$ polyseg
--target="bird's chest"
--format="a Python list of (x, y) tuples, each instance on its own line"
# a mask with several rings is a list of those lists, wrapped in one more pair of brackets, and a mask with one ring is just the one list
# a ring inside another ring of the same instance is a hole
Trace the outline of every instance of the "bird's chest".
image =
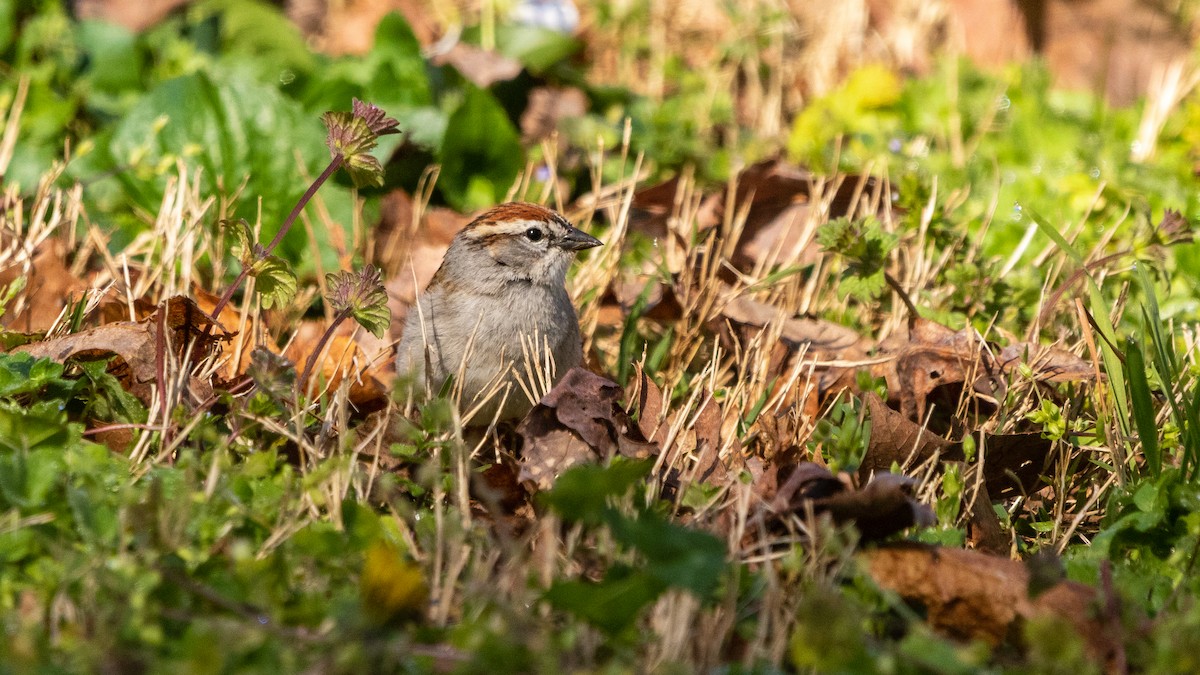
[(577, 320), (565, 289), (552, 289), (537, 287), (525, 287), (503, 295), (499, 298), (501, 311), (488, 318), (481, 331), (480, 337), (494, 348), (502, 349), (510, 358), (519, 357), (523, 352), (534, 348), (540, 353), (548, 345), (552, 352), (558, 352), (566, 339), (578, 332)]

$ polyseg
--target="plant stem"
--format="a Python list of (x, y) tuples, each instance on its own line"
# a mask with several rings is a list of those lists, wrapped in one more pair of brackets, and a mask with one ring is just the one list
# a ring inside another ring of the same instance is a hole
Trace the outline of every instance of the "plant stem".
[(307, 359), (303, 372), (296, 380), (296, 388), (297, 394), (305, 389), (310, 375), (319, 356), (323, 351), (327, 343), (339, 325), (345, 320), (350, 317), (352, 311), (350, 307), (346, 307), (338, 313), (322, 335), (317, 345)]
[[(326, 168), (309, 187), (299, 200), (287, 217), (271, 241), (255, 259), (260, 260), (271, 254), (294, 224), (300, 214), (317, 191), (342, 165), (345, 159), (340, 154), (334, 157)], [(216, 304), (211, 315), (216, 319), (249, 274), (252, 266), (243, 266), (236, 279)]]

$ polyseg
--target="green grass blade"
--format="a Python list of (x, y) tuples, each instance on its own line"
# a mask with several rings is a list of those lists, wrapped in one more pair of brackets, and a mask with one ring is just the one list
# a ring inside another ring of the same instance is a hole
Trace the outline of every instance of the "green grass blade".
[(1162, 468), (1162, 458), (1158, 440), (1158, 432), (1155, 407), (1148, 380), (1145, 361), (1141, 346), (1135, 337), (1129, 336), (1126, 341), (1125, 360), (1126, 374), (1128, 378), (1132, 410), (1147, 467), (1153, 477), (1160, 475)]

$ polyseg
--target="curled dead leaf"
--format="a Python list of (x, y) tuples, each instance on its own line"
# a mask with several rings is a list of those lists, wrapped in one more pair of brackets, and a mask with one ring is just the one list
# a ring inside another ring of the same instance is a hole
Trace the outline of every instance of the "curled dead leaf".
[(935, 522), (933, 511), (912, 497), (918, 481), (906, 476), (885, 473), (877, 474), (862, 489), (854, 489), (847, 480), (838, 479), (824, 467), (811, 462), (801, 462), (793, 468), (787, 479), (774, 490), (774, 496), (767, 504), (768, 510), (777, 518), (792, 512), (805, 513), (810, 509), (815, 514), (829, 513), (835, 523), (853, 523), (864, 540), (879, 540), (915, 525), (929, 525)]
[[(963, 443), (944, 439), (919, 426), (900, 413), (888, 407), (878, 395), (868, 392), (862, 396), (871, 424), (868, 447), (859, 468), (859, 476), (866, 480), (873, 472), (888, 471), (894, 465), (906, 470), (919, 465), (935, 456), (944, 461), (966, 461)], [(1047, 486), (1040, 477), (1053, 473), (1058, 456), (1053, 450), (1053, 443), (1036, 432), (1009, 434), (990, 434), (976, 432), (972, 435), (977, 459), (983, 462), (983, 475), (987, 492), (997, 501), (1035, 492)]]
[(606, 459), (616, 453), (635, 458), (645, 458), (657, 453), (657, 445), (645, 441), (637, 427), (617, 404), (622, 391), (618, 384), (577, 366), (567, 372), (563, 378), (531, 411), (516, 428), (523, 441), (520, 459), (520, 480), (537, 489), (548, 489), (560, 473), (579, 464)]

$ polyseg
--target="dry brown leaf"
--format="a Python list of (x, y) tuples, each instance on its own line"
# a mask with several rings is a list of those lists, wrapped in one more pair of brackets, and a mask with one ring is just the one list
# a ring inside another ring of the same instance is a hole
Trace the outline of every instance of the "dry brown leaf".
[(592, 448), (602, 455), (607, 455), (613, 448), (615, 442), (613, 410), (621, 394), (621, 387), (614, 382), (583, 369), (577, 367), (570, 370), (563, 379), (540, 401), (539, 405), (554, 409), (559, 422), (573, 431)]
[[(795, 386), (788, 394), (794, 397), (804, 395), (801, 407), (810, 412), (818, 409), (821, 401), (828, 393), (839, 391), (854, 384), (856, 368), (825, 365), (829, 362), (869, 363), (868, 352), (872, 343), (849, 328), (824, 320), (793, 316), (790, 311), (743, 296), (739, 296), (726, 304), (721, 315), (738, 330), (738, 341), (744, 346), (771, 322), (780, 326), (779, 347), (772, 352), (769, 372), (776, 376), (789, 372), (794, 364), (794, 359), (802, 355), (805, 361), (821, 362), (812, 369), (816, 387), (806, 391), (802, 385)], [(734, 348), (733, 342), (724, 332), (724, 322), (719, 328), (730, 349)], [(788, 386), (787, 380), (781, 380), (777, 386)]]
[(1030, 572), (1022, 563), (977, 552), (906, 543), (881, 546), (861, 553), (870, 574), (877, 584), (922, 607), (931, 627), (948, 636), (963, 640), (982, 640), (994, 646), (1004, 642), (1012, 633), (1018, 621), (1051, 615), (1067, 620), (1086, 641), (1094, 658), (1101, 663), (1109, 662), (1118, 643), (1107, 622), (1097, 616), (1100, 596), (1094, 588), (1074, 582), (1061, 581), (1032, 600), (1029, 593)]
[[(871, 431), (867, 449), (859, 469), (859, 476), (865, 479), (874, 472), (890, 470), (893, 464), (905, 469), (919, 465), (937, 454), (944, 461), (964, 461), (965, 456), (962, 444), (942, 438), (922, 428), (902, 414), (892, 409), (872, 391), (862, 395), (871, 423)], [(1052, 452), (1053, 442), (1042, 437), (1040, 433), (990, 434), (975, 432), (972, 437), (976, 447), (976, 454), (983, 462), (986, 491), (997, 501), (1035, 492), (1047, 486), (1041, 481), (1041, 476), (1054, 473), (1053, 464), (1059, 457)]]
[(563, 425), (557, 418), (553, 409), (536, 405), (517, 428), (524, 441), (520, 461), (519, 482), (531, 484), (536, 490), (542, 491), (550, 489), (559, 475), (568, 469), (578, 465), (599, 461), (603, 457), (576, 433)]
[[(269, 341), (260, 345), (255, 344), (247, 321), (247, 334), (243, 335), (241, 315), (232, 304), (226, 304), (216, 322), (229, 336), (229, 340), (218, 343), (217, 361), (221, 364), (216, 373), (217, 383), (227, 385), (246, 372), (250, 365), (253, 349), (263, 347), (274, 353), (279, 353), (279, 349)], [(119, 289), (114, 289), (100, 304), (98, 309), (100, 324), (130, 321), (130, 304)], [(213, 319), (211, 313), (220, 298), (194, 283), (191, 290), (193, 301), (208, 319)], [(132, 301), (133, 320), (141, 321), (157, 311), (157, 307), (149, 298), (142, 297)]]
[(559, 474), (575, 465), (606, 459), (616, 453), (635, 458), (649, 457), (657, 452), (657, 445), (645, 441), (637, 427), (617, 404), (622, 391), (618, 384), (577, 366), (570, 370), (516, 428), (523, 441), (520, 462), (520, 480), (537, 489), (548, 489)]
[[(671, 217), (679, 214), (681, 196), (680, 191), (684, 186), (684, 180), (680, 175), (676, 175), (656, 185), (642, 189), (636, 192), (631, 202), (629, 217), (629, 230), (653, 238), (662, 238), (668, 235), (668, 223)], [(713, 195), (703, 200), (694, 220), (689, 226), (693, 226), (699, 231), (705, 231), (719, 224), (717, 196)]]
[[(964, 386), (969, 382), (977, 393), (983, 394), (992, 403), (1003, 396), (1005, 382), (998, 375), (1000, 370), (983, 338), (970, 326), (956, 332), (933, 321), (919, 317), (913, 321), (907, 340), (899, 339), (881, 345), (883, 352), (893, 354), (895, 358), (875, 370), (888, 381), (890, 397), (900, 402), (900, 412), (911, 420), (925, 422), (930, 395), (936, 390), (945, 387), (944, 395), (939, 398), (941, 412), (947, 416), (955, 411)], [(938, 423), (937, 431), (944, 431)]]
[[(743, 467), (740, 444), (726, 429), (726, 420), (720, 405), (706, 389), (701, 394), (699, 408), (691, 413), (674, 438), (666, 464), (673, 472), (666, 477), (667, 487), (676, 487), (685, 476), (689, 482), (701, 482), (716, 486), (725, 486)], [(668, 402), (658, 385), (638, 366), (635, 378), (637, 392), (629, 397), (637, 402), (639, 432), (658, 448), (664, 444), (670, 429), (678, 425), (680, 411), (672, 411), (664, 416), (664, 410)], [(720, 456), (725, 437), (733, 439), (725, 457)]]
[[(565, 87), (539, 86), (530, 91), (528, 103), (520, 119), (520, 127), (522, 134), (522, 142), (527, 145), (535, 144), (551, 136), (554, 132), (559, 131), (563, 121), (583, 117), (588, 109), (588, 101), (584, 92), (577, 87), (563, 86)], [(565, 144), (567, 140), (564, 134), (560, 139), (560, 143)]]
[[(159, 309), (142, 321), (110, 323), (81, 332), (23, 346), (13, 350), (27, 352), (37, 358), (49, 358), (61, 363), (71, 359), (93, 359), (116, 355), (119, 359), (109, 368), (121, 381), (124, 387), (149, 406), (151, 397), (151, 387), (157, 376), (159, 325), (164, 322), (168, 331), (163, 347), (172, 349), (178, 357), (190, 349), (193, 360), (205, 355), (219, 343), (229, 341), (230, 335), (215, 324), (190, 298), (176, 296), (165, 301)], [(203, 386), (193, 378), (193, 387)]]
[(782, 322), (780, 338), (790, 349), (797, 350), (805, 346), (809, 355), (825, 359), (842, 359), (865, 358), (869, 341), (851, 329), (829, 321), (793, 316), (791, 312), (775, 306), (760, 302), (746, 296), (739, 296), (726, 304), (722, 311), (724, 317), (738, 324), (762, 328), (772, 321)]
[(637, 368), (637, 378), (639, 383), (638, 396), (638, 425), (643, 437), (655, 443), (661, 445), (665, 438), (668, 425), (663, 425), (664, 419), (665, 402), (663, 393), (656, 383), (647, 375), (639, 364)]
[(622, 270), (610, 285), (608, 293), (600, 301), (610, 304), (615, 301), (619, 308), (616, 318), (610, 325), (619, 325), (638, 302), (642, 302), (642, 316), (647, 319), (660, 322), (670, 322), (679, 320), (682, 316), (683, 310), (673, 285), (661, 282), (652, 269), (642, 273), (635, 273), (628, 270)]
[[(926, 425), (935, 432), (962, 435), (976, 426), (973, 420), (957, 416), (965, 393), (971, 403), (964, 409), (977, 420), (990, 416), (1004, 397), (1009, 377), (1022, 362), (1028, 364), (1036, 381), (1043, 384), (1094, 379), (1094, 367), (1066, 350), (1023, 343), (1016, 343), (1002, 350), (984, 341), (983, 337), (970, 326), (958, 331), (924, 318), (916, 318), (906, 336), (889, 339), (880, 345), (881, 361), (871, 366), (872, 375), (887, 379), (890, 401), (897, 402), (901, 413), (909, 419)], [(926, 416), (932, 408), (936, 414)]]
[[(776, 484), (773, 497), (766, 503), (770, 512), (777, 518), (788, 513), (805, 513), (811, 508), (814, 514), (829, 513), (835, 523), (853, 523), (865, 540), (878, 540), (916, 525), (928, 525), (936, 522), (932, 510), (914, 499), (913, 494), (917, 481), (906, 476), (886, 473), (877, 474), (863, 488), (856, 490), (846, 481), (840, 480), (823, 467), (811, 462), (800, 462), (790, 473), (786, 481), (778, 485), (780, 473), (771, 478)], [(758, 490), (762, 494), (770, 491), (765, 489)]]
[[(800, 265), (815, 262), (822, 254), (811, 233), (804, 230), (810, 225), (808, 212), (816, 198), (814, 187), (822, 180), (807, 169), (778, 159), (761, 161), (743, 170), (738, 177), (734, 208), (740, 210), (749, 202), (750, 207), (732, 262), (738, 269), (751, 269), (762, 259), (794, 258)], [(861, 198), (872, 202), (884, 185), (873, 177), (857, 175), (842, 175), (828, 181), (823, 189), (822, 202), (829, 202), (828, 212), (824, 217), (835, 219), (855, 212)], [(723, 195), (716, 203), (721, 207), (729, 203)], [(717, 217), (723, 217), (723, 208), (717, 211)]]
[(487, 88), (496, 83), (511, 80), (519, 75), (524, 66), (516, 59), (463, 42), (457, 42), (447, 51), (437, 54), (431, 59), (431, 63), (436, 66), (451, 65), (465, 78), (480, 88)]
[(329, 54), (363, 54), (371, 49), (378, 24), (388, 13), (398, 11), (402, 14), (419, 42), (424, 46), (433, 43), (442, 29), (427, 3), (420, 0), (354, 0), (350, 2), (330, 2), (326, 0), (289, 0), (286, 4), (287, 15), (301, 30), (315, 48)]
[(380, 222), (377, 226), (375, 240), (379, 243), (373, 255), (373, 262), (383, 269), (387, 277), (386, 286), (392, 318), (392, 338), (399, 338), (408, 309), (414, 304), (418, 295), (431, 280), (441, 264), (444, 255), (455, 235), (470, 222), (471, 217), (443, 207), (436, 207), (424, 210), (418, 222), (414, 222), (414, 201), (405, 191), (397, 190), (390, 193), (383, 199)]
[[(388, 398), (387, 386), (394, 374), (386, 356), (378, 353), (378, 341), (352, 321), (341, 323), (325, 346), (314, 367), (312, 376), (319, 386), (332, 391), (340, 387), (344, 378), (350, 378), (349, 401), (359, 411), (374, 411), (386, 406)], [(302, 370), (325, 330), (325, 323), (321, 321), (309, 321), (301, 324), (283, 355)]]
[(26, 352), (37, 358), (48, 358), (63, 363), (72, 358), (87, 359), (103, 358), (115, 354), (124, 364), (121, 380), (124, 387), (149, 406), (151, 387), (156, 377), (156, 330), (151, 321), (111, 323), (81, 332), (20, 347), (13, 351)]
[(190, 0), (77, 0), (73, 7), (80, 19), (92, 19), (120, 25), (134, 32), (141, 31), (152, 26), (164, 18), (172, 11), (190, 2)]
[(862, 395), (872, 425), (867, 450), (859, 468), (859, 475), (865, 479), (874, 472), (889, 471), (894, 464), (903, 470), (918, 465), (939, 453), (944, 457), (950, 453), (952, 459), (958, 459), (960, 455), (955, 449), (955, 444), (922, 428), (901, 413), (893, 410), (874, 392), (868, 392)]
[(1094, 366), (1073, 353), (1064, 349), (1028, 343), (1020, 342), (1004, 347), (998, 355), (1000, 366), (1005, 372), (1013, 372), (1022, 364), (1028, 365), (1035, 380), (1042, 382), (1056, 383), (1072, 381), (1085, 381), (1092, 380), (1096, 374)]
[(44, 332), (50, 329), (72, 296), (83, 292), (89, 287), (84, 281), (71, 274), (66, 263), (67, 245), (58, 239), (50, 239), (41, 244), (26, 268), (24, 264), (12, 265), (0, 272), (0, 286), (7, 285), (19, 277), (25, 277), (26, 285), (16, 301), (22, 309), (16, 312), (6, 312), (0, 320), (5, 328), (27, 332)]

